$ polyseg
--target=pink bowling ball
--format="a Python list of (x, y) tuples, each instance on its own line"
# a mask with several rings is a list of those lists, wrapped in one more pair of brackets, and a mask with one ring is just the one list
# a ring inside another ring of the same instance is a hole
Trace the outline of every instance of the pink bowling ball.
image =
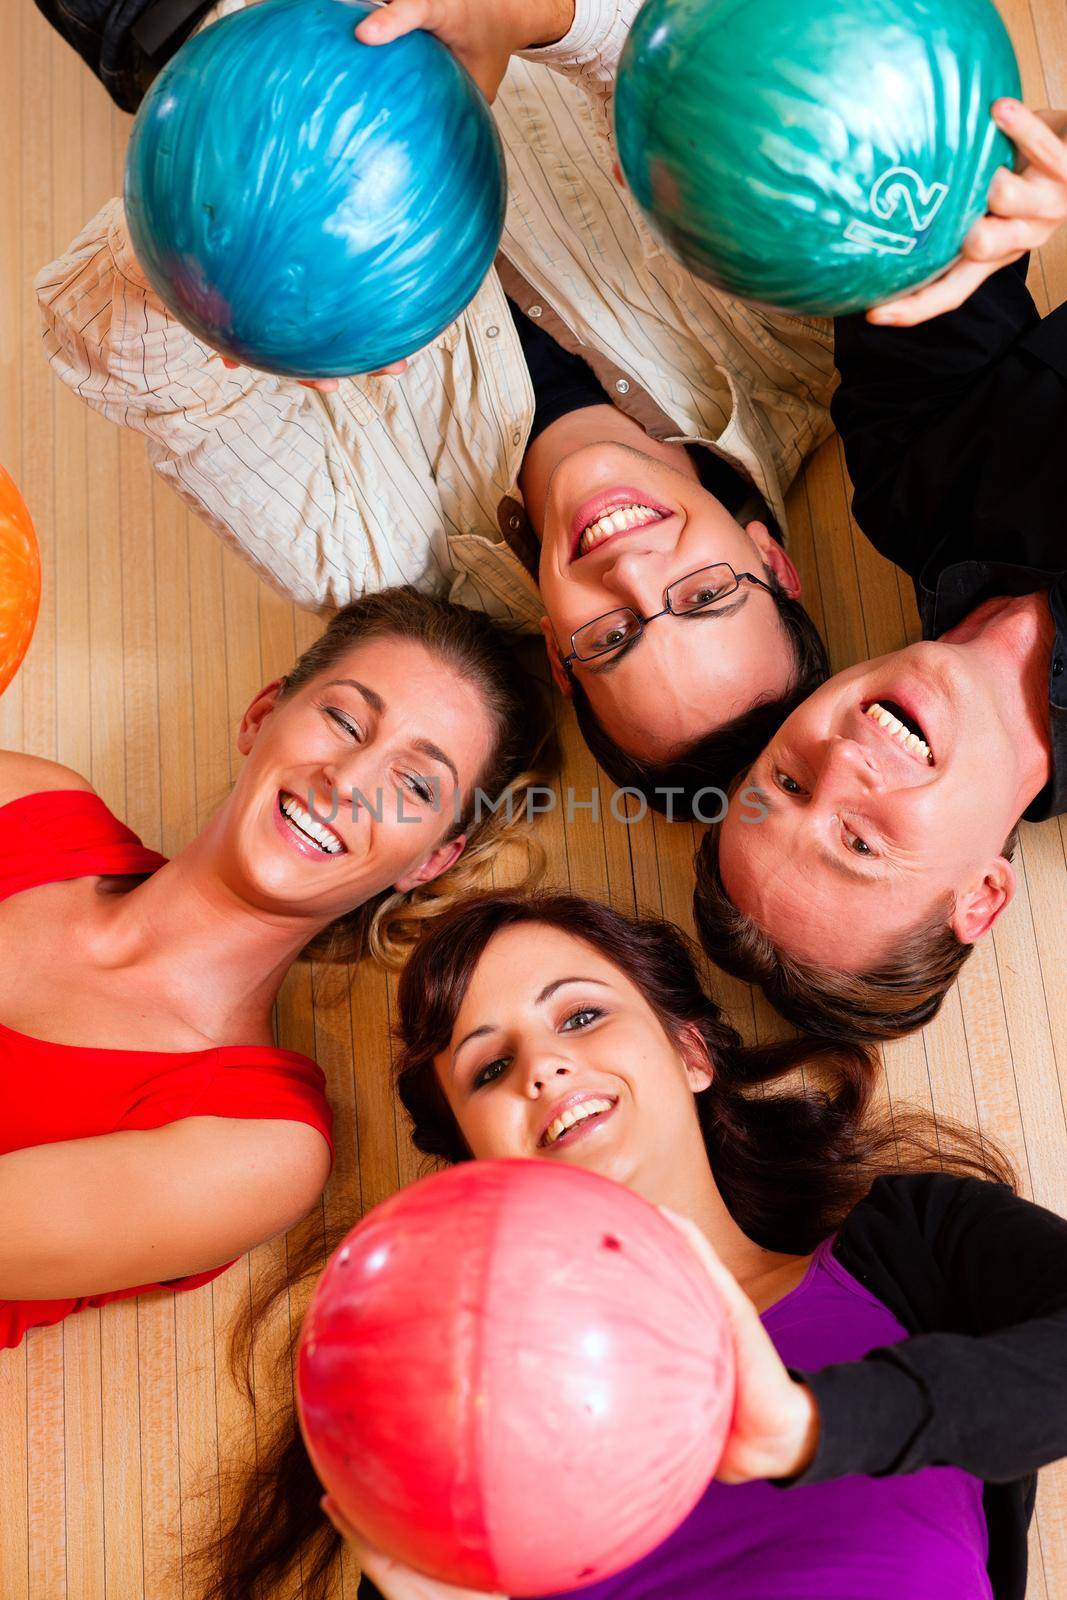
[(627, 1567), (661, 1543), (693, 1508), (717, 1467), (733, 1412), (735, 1382), (733, 1344), (722, 1303), (692, 1249), (656, 1208), (621, 1186), (580, 1169), (538, 1161), (469, 1162), (404, 1189), (372, 1211), (348, 1236), (326, 1266), (305, 1321), (298, 1362), (298, 1402), (304, 1437), (320, 1478), (348, 1520), (373, 1543), (405, 1564), (448, 1583), (522, 1597), (587, 1585)]

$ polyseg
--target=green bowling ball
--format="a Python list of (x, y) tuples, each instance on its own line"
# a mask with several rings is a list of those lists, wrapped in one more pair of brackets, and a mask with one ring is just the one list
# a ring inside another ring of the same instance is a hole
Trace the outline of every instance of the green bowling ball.
[(694, 274), (737, 296), (788, 311), (830, 316), (869, 308), (936, 278), (957, 258), (969, 227), (985, 210), (989, 184), (999, 165), (1014, 165), (1014, 149), (990, 118), (996, 98), (1021, 94), (1018, 68), (1006, 30), (990, 0), (647, 0), (631, 31), (620, 62), (614, 110), (618, 155), (626, 180), (655, 234)]

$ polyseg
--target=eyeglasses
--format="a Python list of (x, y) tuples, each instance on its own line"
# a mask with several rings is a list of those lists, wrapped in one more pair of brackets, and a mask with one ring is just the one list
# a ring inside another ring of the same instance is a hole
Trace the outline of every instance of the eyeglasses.
[(772, 593), (771, 585), (750, 572), (736, 573), (728, 563), (717, 563), (697, 570), (672, 583), (664, 592), (664, 609), (643, 618), (629, 607), (622, 607), (605, 614), (582, 626), (571, 637), (571, 650), (562, 663), (568, 665), (575, 660), (588, 662), (619, 650), (639, 638), (649, 623), (665, 615), (680, 616), (715, 608), (735, 592), (745, 580)]

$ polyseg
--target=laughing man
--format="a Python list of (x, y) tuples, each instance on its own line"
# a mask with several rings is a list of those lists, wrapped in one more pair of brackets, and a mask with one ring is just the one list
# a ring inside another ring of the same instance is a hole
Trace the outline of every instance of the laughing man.
[[(855, 490), (856, 521), (880, 551), (914, 578), (924, 640), (835, 675), (792, 713), (749, 769), (769, 812), (759, 826), (745, 825), (739, 799), (698, 853), (697, 921), (707, 953), (729, 970), (759, 985), (789, 1018), (837, 1037), (892, 1038), (930, 1020), (970, 950), (1010, 901), (1016, 884), (1011, 863), (1015, 826), (1067, 812), (1067, 519), (1064, 512), (1063, 467), (1067, 449), (1067, 304), (1041, 320), (1025, 285), (1026, 259), (1021, 257), (985, 281), (959, 309), (918, 326), (880, 328), (859, 318), (842, 319), (835, 329), (841, 383), (833, 404)], [(1031, 115), (1020, 108), (1007, 114), (1031, 164), (994, 191), (987, 245), (1013, 257), (1067, 219), (1067, 114)]]

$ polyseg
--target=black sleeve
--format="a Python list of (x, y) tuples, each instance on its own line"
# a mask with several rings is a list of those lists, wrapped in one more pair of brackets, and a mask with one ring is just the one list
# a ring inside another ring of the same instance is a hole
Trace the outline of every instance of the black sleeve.
[(357, 1596), (357, 1600), (384, 1600), (383, 1596), (369, 1577), (365, 1575), (361, 1575)]
[(1067, 1454), (1067, 1221), (996, 1184), (936, 1174), (921, 1177), (881, 1179), (845, 1222), (835, 1252), (844, 1266), (884, 1301), (904, 1325), (919, 1331), (898, 1345), (875, 1350), (864, 1359), (801, 1375), (818, 1400), (822, 1430), (815, 1460), (795, 1482), (815, 1482), (855, 1473), (877, 1476), (909, 1472), (931, 1465), (955, 1465), (989, 1483), (1014, 1481)]
[(124, 111), (135, 111), (151, 81), (184, 41), (215, 0), (34, 0), (38, 8), (53, 27), (71, 44), (108, 90), (112, 98)]
[[(1025, 283), (1026, 257), (993, 275), (958, 309), (912, 328), (878, 327), (858, 315), (835, 320), (835, 359), (841, 381), (831, 403), (831, 414), (843, 441), (848, 469), (854, 489), (853, 509), (858, 524), (881, 552), (916, 577), (928, 540), (916, 530), (933, 512), (926, 475), (911, 485), (902, 469), (933, 429), (949, 420), (958, 404), (1024, 335), (1039, 325), (1040, 318)], [(940, 481), (952, 475), (954, 453), (945, 458), (943, 436), (938, 445)]]

